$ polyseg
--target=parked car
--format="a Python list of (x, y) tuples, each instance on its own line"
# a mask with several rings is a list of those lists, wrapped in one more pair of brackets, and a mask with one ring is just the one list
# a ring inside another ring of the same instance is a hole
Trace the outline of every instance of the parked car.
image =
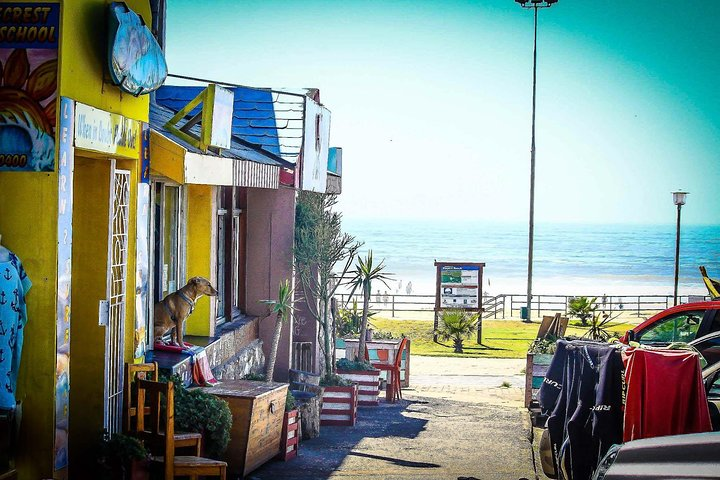
[(707, 301), (682, 304), (665, 310), (651, 317), (626, 333), (620, 340), (624, 343), (635, 341), (643, 344), (660, 346), (675, 342), (689, 342), (695, 339), (716, 331), (720, 331), (720, 301)]
[(673, 479), (718, 479), (720, 475), (720, 432), (667, 436), (636, 440), (611, 447), (600, 463), (593, 476), (593, 480), (648, 479), (658, 480)]
[(720, 362), (720, 330), (698, 338), (688, 343), (692, 346), (703, 356), (707, 363), (705, 369), (719, 362)]

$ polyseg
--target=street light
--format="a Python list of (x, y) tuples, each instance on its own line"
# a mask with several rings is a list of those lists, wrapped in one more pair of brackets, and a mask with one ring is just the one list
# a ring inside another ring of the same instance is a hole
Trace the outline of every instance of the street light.
[(533, 75), (532, 98), (532, 122), (530, 172), (530, 202), (529, 225), (528, 254), (527, 302), (526, 303), (527, 315), (526, 322), (530, 322), (531, 312), (532, 288), (533, 251), (534, 235), (534, 207), (535, 173), (535, 146), (536, 90), (537, 52), (537, 40), (538, 10), (542, 8), (549, 8), (559, 0), (515, 0), (522, 8), (534, 10), (534, 35), (533, 58)]
[(674, 289), (674, 305), (677, 305), (678, 301), (678, 290), (679, 268), (680, 233), (681, 208), (686, 202), (686, 197), (689, 192), (677, 191), (672, 193), (674, 203), (677, 207), (676, 241), (675, 258)]

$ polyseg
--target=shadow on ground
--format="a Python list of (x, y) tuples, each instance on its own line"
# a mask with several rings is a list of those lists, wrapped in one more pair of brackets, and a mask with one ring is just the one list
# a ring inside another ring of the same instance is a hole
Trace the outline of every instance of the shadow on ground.
[(440, 468), (436, 463), (410, 461), (390, 456), (377, 455), (353, 450), (364, 438), (398, 438), (415, 439), (425, 428), (428, 421), (403, 414), (413, 406), (428, 402), (403, 400), (395, 404), (381, 403), (376, 407), (359, 407), (355, 427), (322, 426), (319, 438), (301, 441), (298, 457), (288, 462), (272, 461), (248, 476), (248, 480), (295, 479), (327, 479), (334, 471), (338, 470), (343, 461), (349, 456), (384, 462), (388, 465), (419, 470)]

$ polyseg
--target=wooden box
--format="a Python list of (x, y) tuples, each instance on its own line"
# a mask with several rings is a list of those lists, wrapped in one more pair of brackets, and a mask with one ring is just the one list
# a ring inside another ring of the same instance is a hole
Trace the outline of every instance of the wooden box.
[(358, 386), (355, 384), (351, 386), (333, 386), (324, 387), (322, 408), (320, 418), (320, 425), (339, 426), (354, 426), (356, 421), (358, 398)]
[(526, 375), (525, 398), (525, 408), (537, 408), (537, 393), (544, 380), (545, 374), (547, 373), (548, 367), (554, 354), (534, 354), (528, 353), (526, 361)]
[(380, 387), (380, 370), (358, 371), (350, 371), (338, 370), (337, 373), (340, 377), (358, 384), (358, 405), (363, 406), (379, 406), (378, 398)]
[(280, 453), (280, 449), (286, 398), (288, 384), (258, 382), (243, 380), (231, 380), (209, 389), (211, 393), (226, 401), (230, 407), (233, 422), (230, 434), (231, 438), (224, 459), (228, 464), (228, 473), (244, 476), (256, 469)]

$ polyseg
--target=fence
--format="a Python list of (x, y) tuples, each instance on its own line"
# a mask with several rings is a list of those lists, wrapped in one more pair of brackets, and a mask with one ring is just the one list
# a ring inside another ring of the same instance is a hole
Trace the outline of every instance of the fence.
[[(671, 307), (673, 303), (673, 295), (598, 295), (596, 303), (598, 310), (608, 313), (629, 313), (639, 316), (648, 316)], [(425, 295), (377, 294), (371, 296), (369, 309), (385, 313), (389, 312), (392, 318), (401, 313), (426, 312), (433, 312), (435, 304), (435, 295)], [(482, 303), (484, 311), (483, 318), (520, 318), (520, 308), (526, 306), (526, 294), (502, 294), (495, 296), (483, 296)], [(560, 312), (568, 313), (569, 303), (576, 296), (562, 295), (534, 295), (531, 304), (532, 314), (539, 316), (549, 313)], [(340, 300), (340, 305), (344, 305), (354, 299), (362, 304), (362, 295), (339, 294), (335, 296)], [(678, 297), (679, 303), (687, 303), (693, 301), (710, 300), (707, 296), (687, 295)]]

